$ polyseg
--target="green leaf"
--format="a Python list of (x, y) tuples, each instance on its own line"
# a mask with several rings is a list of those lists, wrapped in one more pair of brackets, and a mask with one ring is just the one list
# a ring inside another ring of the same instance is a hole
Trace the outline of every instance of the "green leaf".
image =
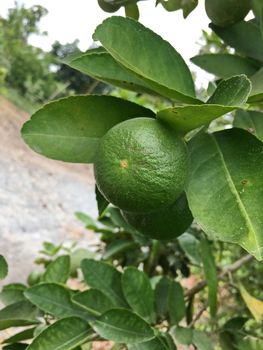
[(235, 75), (244, 74), (248, 76), (252, 75), (257, 72), (258, 67), (254, 65), (251, 61), (246, 58), (237, 55), (229, 54), (218, 54), (204, 54), (198, 55), (192, 58), (191, 57), (191, 61), (198, 66), (208, 72), (215, 75), (216, 77), (225, 79), (231, 77)]
[(195, 236), (191, 234), (186, 232), (178, 238), (178, 240), (179, 244), (185, 253), (192, 263), (199, 265), (201, 262), (201, 258), (199, 252), (200, 242)]
[(7, 306), (1, 310), (0, 311), (0, 330), (2, 330), (11, 327), (17, 327), (37, 324), (38, 322), (36, 319), (37, 314), (37, 310), (36, 307), (27, 301), (21, 301)]
[(243, 299), (251, 313), (257, 322), (259, 322), (263, 321), (263, 301), (257, 299), (249, 294), (242, 284), (240, 287), (240, 292)]
[(211, 23), (210, 26), (215, 33), (227, 44), (231, 46), (235, 49), (240, 53), (249, 57), (251, 57), (260, 61), (263, 62), (263, 42), (260, 31), (259, 27), (254, 23), (250, 21), (246, 22), (247, 21), (241, 21), (231, 26), (226, 28), (217, 26)]
[(252, 88), (248, 102), (252, 103), (255, 102), (261, 102), (263, 99), (263, 68), (262, 68), (256, 72), (251, 78), (252, 86)]
[(181, 326), (176, 326), (171, 329), (171, 333), (174, 338), (181, 344), (185, 345), (189, 345), (192, 344), (193, 334), (193, 329), (189, 328), (179, 327)]
[(10, 344), (3, 347), (3, 350), (25, 350), (27, 348), (28, 344), (18, 343), (12, 343), (14, 344)]
[(194, 86), (192, 77), (189, 69), (180, 55), (171, 45), (149, 29), (145, 27), (140, 23), (129, 18), (117, 17), (110, 17), (98, 26), (93, 36), (94, 40), (99, 40), (102, 44), (113, 57), (117, 61), (126, 68), (135, 73), (142, 79), (155, 91), (163, 96), (187, 103), (200, 103), (195, 98)]
[(136, 3), (132, 3), (125, 6), (125, 13), (126, 17), (129, 17), (134, 19), (135, 20), (139, 20), (140, 15), (138, 5)]
[(122, 286), (124, 295), (128, 303), (133, 310), (134, 311), (143, 318), (150, 323), (152, 323), (155, 321), (154, 300), (154, 293), (152, 289), (150, 281), (147, 275), (143, 272), (134, 267), (127, 267), (124, 271), (122, 278)]
[(133, 91), (144, 93), (157, 94), (152, 91), (150, 86), (144, 81), (121, 65), (107, 52), (98, 52), (91, 50), (67, 62), (69, 66), (87, 75), (91, 76), (96, 79), (115, 86)]
[(217, 87), (213, 94), (209, 99), (206, 104), (200, 105), (193, 105), (177, 106), (159, 111), (156, 118), (168, 124), (178, 132), (184, 134), (192, 130), (208, 124), (215, 119), (241, 106), (246, 102), (251, 90), (251, 83), (245, 75), (240, 75), (222, 81)]
[(21, 341), (30, 339), (34, 337), (34, 331), (36, 328), (34, 327), (32, 328), (26, 329), (6, 339), (5, 339), (3, 343), (14, 343), (19, 342)]
[(82, 222), (84, 225), (85, 223), (86, 228), (97, 228), (97, 221), (93, 219), (90, 215), (80, 212), (76, 212), (75, 214), (76, 218)]
[(240, 129), (232, 129), (210, 134), (200, 134), (192, 139), (189, 144), (190, 158), (191, 163), (189, 181), (186, 191), (189, 205), (194, 217), (206, 233), (212, 237), (223, 241), (237, 243), (253, 255), (260, 261), (263, 257), (263, 236), (262, 232), (263, 224), (263, 185), (262, 181), (263, 161), (263, 144), (252, 135)]
[(107, 260), (111, 258), (114, 258), (114, 256), (117, 256), (122, 253), (131, 249), (132, 249), (137, 246), (137, 243), (131, 240), (123, 239), (118, 239), (108, 244), (103, 255), (103, 259)]
[(99, 216), (99, 218), (103, 217), (103, 215), (109, 204), (109, 203), (104, 197), (99, 190), (97, 186), (96, 185), (95, 190), (96, 198), (98, 210)]
[(35, 151), (47, 157), (68, 162), (85, 163), (92, 163), (95, 159), (95, 155), (100, 138), (113, 126), (125, 120), (136, 117), (154, 117), (153, 112), (136, 104), (117, 98), (109, 96), (98, 96), (91, 95), (87, 96), (73, 96), (48, 103), (36, 112), (29, 121), (25, 123), (22, 129), (22, 136), (25, 142)]
[(76, 273), (77, 269), (79, 269), (81, 265), (82, 260), (87, 259), (95, 258), (95, 253), (84, 248), (79, 248), (75, 250), (70, 254), (70, 270), (71, 274), (72, 274)]
[(104, 294), (108, 296), (115, 306), (128, 306), (124, 300), (121, 283), (121, 273), (112, 266), (108, 264), (101, 261), (97, 261), (90, 259), (83, 260), (81, 265), (85, 281), (89, 287), (101, 290)]
[(250, 80), (246, 77), (243, 73), (242, 75), (238, 75), (221, 81), (213, 94), (206, 103), (213, 104), (217, 104), (225, 106), (241, 106), (246, 102), (251, 91), (251, 84)]
[(156, 3), (157, 4), (161, 3), (165, 10), (170, 11), (168, 12), (175, 11), (182, 9), (184, 18), (185, 18), (195, 9), (198, 4), (198, 0), (157, 0)]
[(172, 350), (162, 337), (159, 336), (149, 341), (135, 344), (131, 345), (128, 345), (128, 350), (170, 350), (170, 349)]
[(101, 291), (97, 289), (90, 289), (83, 292), (78, 293), (74, 295), (73, 294), (72, 301), (75, 303), (84, 308), (96, 316), (100, 315), (106, 311), (114, 307), (114, 305), (110, 299)]
[(76, 347), (88, 341), (92, 334), (92, 330), (87, 323), (83, 320), (79, 318), (75, 317), (69, 317), (55, 322), (38, 335), (28, 347), (27, 350), (67, 350), (76, 349)]
[(193, 330), (193, 343), (197, 348), (199, 350), (214, 350), (214, 346), (213, 346), (209, 337), (203, 332), (197, 330)]
[(263, 142), (263, 112), (253, 111), (238, 110), (235, 115), (234, 124), (235, 127), (243, 129), (249, 132)]
[(217, 289), (218, 285), (217, 272), (214, 258), (211, 249), (211, 247), (208, 241), (204, 238), (202, 238), (200, 242), (200, 253), (202, 260), (205, 275), (208, 287), (208, 300), (211, 317), (215, 317), (216, 316), (217, 308)]
[(47, 268), (43, 275), (43, 282), (48, 282), (52, 283), (52, 282), (56, 283), (60, 283), (64, 284), (68, 280), (70, 272), (70, 257), (67, 255), (62, 255), (64, 256), (60, 256), (50, 263)]
[(24, 294), (29, 301), (38, 307), (42, 310), (58, 318), (62, 318), (72, 316), (77, 316), (86, 319), (90, 319), (90, 315), (71, 301), (71, 295), (69, 290), (63, 286), (58, 284), (52, 283), (41, 283), (43, 284), (36, 285), (26, 290)]
[(5, 305), (9, 305), (19, 301), (21, 301), (25, 299), (23, 292), (25, 290), (21, 289), (18, 288), (14, 285), (6, 286), (4, 286), (0, 294), (0, 298), (1, 302)]
[(2, 280), (7, 276), (8, 272), (8, 265), (4, 257), (2, 256), (4, 255), (0, 255), (0, 280)]
[(177, 324), (184, 317), (186, 312), (184, 298), (183, 290), (180, 284), (164, 276), (159, 282), (156, 287), (155, 291), (155, 295), (157, 311), (158, 316), (164, 319), (168, 316), (170, 320), (171, 324)]
[(134, 313), (128, 310), (124, 309), (113, 309), (106, 312), (102, 315), (94, 322), (93, 321), (92, 326), (98, 334), (104, 338), (117, 342), (124, 343), (132, 344), (137, 343), (144, 342), (153, 338), (154, 336), (154, 332), (152, 328), (144, 320)]

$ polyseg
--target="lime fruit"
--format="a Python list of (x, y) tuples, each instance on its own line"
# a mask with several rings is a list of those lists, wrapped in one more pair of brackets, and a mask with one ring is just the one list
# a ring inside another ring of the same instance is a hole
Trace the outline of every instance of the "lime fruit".
[(234, 24), (240, 21), (245, 18), (251, 8), (251, 0), (205, 0), (205, 6), (207, 15), (211, 20), (215, 24), (222, 27), (226, 27)]
[(139, 232), (144, 235), (150, 238), (160, 240), (170, 240), (175, 238), (182, 234), (186, 231), (193, 221), (193, 217), (189, 208), (187, 200), (185, 193), (183, 193), (173, 204), (166, 208), (161, 209), (150, 213), (141, 214), (129, 212), (122, 211), (122, 214), (125, 220)]
[(172, 204), (179, 196), (183, 191), (188, 172), (188, 155), (186, 146), (181, 137), (157, 120), (148, 118), (135, 118), (123, 122), (115, 126), (108, 131), (101, 140), (96, 156), (96, 160), (94, 166), (96, 182), (99, 189), (105, 198), (110, 202), (121, 209), (134, 212), (149, 212)]

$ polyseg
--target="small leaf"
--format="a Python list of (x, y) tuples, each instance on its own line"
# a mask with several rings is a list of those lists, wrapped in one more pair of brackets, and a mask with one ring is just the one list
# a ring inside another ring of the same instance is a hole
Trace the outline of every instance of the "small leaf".
[(167, 315), (168, 311), (168, 300), (169, 294), (170, 280), (166, 277), (162, 277), (160, 281), (157, 284), (155, 290), (155, 294), (156, 306), (157, 314), (160, 318), (165, 319)]
[(215, 33), (228, 45), (234, 48), (238, 52), (246, 56), (251, 57), (262, 62), (263, 62), (263, 42), (260, 31), (259, 27), (254, 23), (250, 21), (241, 21), (231, 26), (226, 28), (217, 26), (211, 23), (210, 26)]
[(101, 261), (97, 261), (90, 259), (86, 259), (82, 261), (82, 269), (85, 281), (89, 287), (101, 290), (104, 294), (108, 296), (114, 304), (116, 306), (128, 306), (124, 300), (121, 283), (121, 273), (117, 271), (114, 267), (108, 264)]
[(97, 289), (90, 289), (83, 292), (75, 294), (72, 298), (73, 302), (78, 304), (79, 306), (84, 308), (96, 316), (100, 315), (106, 311), (114, 307), (114, 305), (112, 302), (104, 293)]
[(65, 283), (69, 277), (70, 271), (70, 257), (67, 255), (63, 255), (65, 256), (60, 256), (49, 264), (46, 270), (43, 275), (43, 282), (58, 283), (64, 284)]
[(36, 307), (27, 301), (21, 301), (7, 306), (1, 310), (0, 311), (0, 330), (1, 330), (12, 327), (18, 327), (22, 326), (33, 325), (39, 323), (36, 318), (37, 314), (37, 310)]
[(0, 256), (0, 280), (2, 280), (7, 276), (8, 272), (8, 265), (5, 259), (1, 254)]
[(103, 259), (107, 260), (119, 255), (137, 246), (137, 243), (131, 240), (119, 239), (108, 244), (103, 255)]
[(192, 263), (199, 265), (201, 262), (201, 258), (199, 252), (200, 242), (195, 236), (187, 232), (185, 233), (179, 237), (178, 236), (178, 241), (181, 247), (185, 253)]
[(43, 283), (32, 287), (26, 290), (24, 294), (29, 301), (38, 307), (42, 310), (58, 318), (62, 318), (72, 316), (77, 316), (86, 319), (90, 319), (90, 315), (71, 301), (70, 291), (66, 288), (61, 285), (53, 283)]
[(263, 67), (259, 70), (250, 78), (252, 83), (252, 88), (248, 102), (252, 103), (255, 102), (259, 102), (263, 101)]
[(214, 350), (214, 346), (213, 346), (209, 337), (203, 332), (197, 330), (193, 330), (193, 343), (197, 348), (199, 350)]
[(133, 310), (139, 315), (143, 318), (150, 323), (155, 322), (154, 299), (154, 294), (151, 285), (150, 281), (147, 275), (143, 272), (134, 267), (127, 267), (124, 271), (122, 278), (122, 286), (124, 295), (128, 303)]
[(263, 143), (246, 131), (239, 129), (219, 131), (210, 135), (204, 133), (192, 138), (189, 143), (190, 159), (190, 175), (186, 190), (188, 202), (193, 215), (204, 231), (213, 238), (228, 242), (237, 243), (253, 255), (259, 260), (263, 259), (263, 236), (262, 232), (263, 224), (263, 181), (262, 177), (263, 165)]
[(209, 242), (204, 238), (202, 238), (200, 242), (200, 254), (202, 259), (204, 271), (208, 287), (208, 300), (210, 311), (211, 317), (215, 317), (216, 316), (217, 306), (217, 291), (218, 283), (216, 266)]
[(125, 13), (126, 17), (129, 17), (134, 19), (135, 20), (139, 20), (140, 15), (138, 5), (135, 3), (130, 3), (132, 4), (127, 4), (125, 7)]
[(144, 320), (134, 313), (128, 310), (124, 309), (113, 309), (106, 312), (102, 315), (94, 322), (93, 321), (92, 326), (98, 334), (104, 338), (117, 342), (124, 343), (132, 344), (137, 343), (144, 342), (153, 338), (154, 336), (154, 332), (150, 326)]
[(240, 286), (240, 292), (242, 297), (251, 313), (257, 322), (259, 322), (263, 321), (263, 303), (261, 300), (257, 299), (250, 295), (244, 287), (245, 286)]
[(204, 54), (198, 55), (192, 58), (191, 57), (191, 61), (198, 66), (208, 72), (215, 75), (216, 77), (225, 79), (237, 75), (244, 74), (248, 76), (255, 74), (258, 68), (258, 67), (249, 60), (241, 56), (230, 54), (222, 54)]
[(32, 328), (26, 329), (6, 339), (5, 339), (3, 343), (9, 343), (9, 344), (18, 342), (26, 340), (31, 339), (34, 337), (34, 331), (36, 328), (34, 327)]
[(168, 298), (168, 313), (170, 320), (171, 325), (177, 324), (185, 317), (186, 313), (185, 303), (184, 298), (184, 294), (183, 289), (179, 283), (171, 280), (170, 282)]
[(86, 163), (92, 163), (95, 159), (95, 155), (100, 138), (113, 126), (125, 120), (136, 117), (154, 117), (153, 112), (134, 103), (110, 96), (98, 96), (90, 95), (88, 96), (73, 96), (50, 102), (36, 112), (29, 121), (25, 123), (22, 129), (22, 136), (25, 142), (35, 151), (47, 157), (67, 162)]
[(244, 129), (245, 130), (249, 132), (263, 142), (263, 113), (261, 112), (249, 110), (248, 111), (242, 110), (238, 110), (235, 115), (234, 124), (235, 127)]
[(117, 17), (112, 17), (105, 20), (102, 24), (98, 26), (93, 36), (94, 40), (99, 40), (107, 50), (114, 58), (117, 61), (126, 68), (136, 74), (142, 79), (155, 91), (163, 96), (187, 103), (199, 103), (195, 96), (193, 80), (189, 69), (180, 55), (171, 45), (149, 29), (145, 27), (140, 23), (129, 18)]
[[(158, 336), (147, 342), (137, 343), (132, 345), (128, 345), (128, 350), (169, 350), (173, 350), (173, 348), (171, 349), (163, 337)], [(174, 349), (176, 350), (176, 348)]]
[(95, 253), (87, 249), (83, 248), (79, 248), (75, 250), (70, 254), (70, 270), (71, 274), (72, 274), (76, 273), (77, 269), (78, 269), (82, 266), (81, 265), (82, 260), (86, 259), (90, 259), (95, 258)]
[(1, 302), (5, 305), (9, 305), (25, 299), (24, 295), (23, 294), (24, 289), (19, 288), (16, 286), (12, 284), (3, 287), (1, 292), (0, 294), (0, 298)]
[(241, 106), (246, 102), (251, 91), (251, 83), (249, 79), (243, 74), (241, 75), (235, 76), (227, 79), (220, 82), (212, 96), (208, 99), (207, 103), (212, 104), (217, 104), (225, 106)]
[(109, 204), (109, 203), (104, 197), (99, 190), (97, 186), (96, 185), (95, 190), (97, 204), (99, 216), (100, 219), (102, 217), (105, 211)]
[(171, 329), (171, 333), (174, 338), (181, 344), (185, 345), (189, 345), (192, 344), (193, 334), (193, 329), (189, 328), (179, 327), (181, 326), (176, 326)]
[(92, 334), (92, 330), (87, 323), (83, 320), (79, 318), (75, 317), (69, 317), (58, 321), (54, 323), (47, 328), (39, 334), (27, 348), (29, 350), (67, 350), (76, 349), (76, 347), (88, 341)]

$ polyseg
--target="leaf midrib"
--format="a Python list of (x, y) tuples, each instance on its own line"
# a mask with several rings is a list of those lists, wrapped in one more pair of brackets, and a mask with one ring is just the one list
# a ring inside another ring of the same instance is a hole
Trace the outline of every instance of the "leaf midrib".
[(246, 223), (247, 223), (247, 227), (252, 234), (253, 234), (255, 243), (256, 243), (257, 247), (260, 247), (259, 242), (258, 243), (256, 232), (250, 218), (248, 214), (245, 206), (239, 194), (233, 181), (230, 173), (226, 165), (225, 161), (224, 156), (214, 135), (210, 135), (212, 140), (213, 140), (217, 151), (218, 151), (219, 156), (222, 163), (223, 170), (225, 174), (228, 185), (231, 192), (233, 194), (237, 201), (241, 213), (244, 218)]

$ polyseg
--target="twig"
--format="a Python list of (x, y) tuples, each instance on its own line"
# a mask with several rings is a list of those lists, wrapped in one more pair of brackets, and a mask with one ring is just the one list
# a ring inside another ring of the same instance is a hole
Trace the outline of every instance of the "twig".
[[(224, 268), (218, 276), (218, 279), (221, 279), (230, 272), (233, 272), (237, 270), (242, 266), (253, 259), (253, 256), (249, 255), (246, 255), (244, 256), (232, 264), (229, 265)], [(194, 295), (203, 289), (207, 285), (207, 281), (205, 280), (203, 280), (200, 282), (195, 286), (191, 289), (186, 292), (185, 295), (186, 298), (189, 299)]]
[(208, 306), (208, 302), (206, 302), (195, 316), (192, 320), (188, 326), (190, 328), (194, 326), (194, 325), (199, 319), (202, 315), (205, 310), (206, 310)]

